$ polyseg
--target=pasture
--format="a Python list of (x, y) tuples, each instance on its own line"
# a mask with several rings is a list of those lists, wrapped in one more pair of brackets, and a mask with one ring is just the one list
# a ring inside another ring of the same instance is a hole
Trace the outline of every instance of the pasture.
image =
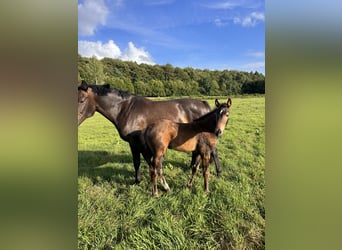
[[(186, 187), (191, 173), (190, 165), (191, 154), (170, 150), (166, 153), (163, 168), (164, 175), (171, 189), (168, 193), (164, 192), (159, 182), (159, 198), (151, 197), (151, 185), (148, 166), (142, 157), (142, 182), (138, 185), (134, 185), (134, 170), (131, 153), (128, 143), (120, 139), (115, 127), (99, 113), (81, 123), (78, 132), (78, 249), (265, 249), (265, 96), (249, 96), (240, 98), (233, 98), (229, 123), (217, 144), (219, 159), (222, 166), (222, 176), (217, 178), (214, 164), (210, 164), (209, 194), (204, 193), (202, 171), (198, 172), (191, 190)], [(214, 99), (207, 99), (211, 107), (214, 108)], [(228, 97), (220, 97), (218, 101), (224, 101)]]

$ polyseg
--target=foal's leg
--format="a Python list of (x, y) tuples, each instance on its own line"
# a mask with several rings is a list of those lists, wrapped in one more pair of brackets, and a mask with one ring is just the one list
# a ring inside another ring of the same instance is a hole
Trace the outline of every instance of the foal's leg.
[(213, 147), (211, 154), (212, 158), (214, 161), (216, 168), (216, 173), (219, 178), (221, 175), (222, 169), (218, 159), (217, 148), (215, 147), (217, 146)]
[(203, 169), (204, 185), (204, 190), (207, 194), (209, 191), (209, 186), (208, 181), (210, 172), (209, 165), (210, 157), (210, 153), (208, 152), (209, 153), (205, 153), (203, 157)]
[(170, 188), (166, 181), (164, 175), (163, 177), (162, 168), (163, 156), (160, 157), (159, 165), (157, 167), (157, 173), (160, 179), (160, 181), (165, 191), (170, 191)]
[(157, 183), (157, 173), (156, 168), (154, 164), (155, 158), (153, 159), (153, 163), (150, 167), (150, 172), (152, 187), (152, 196), (156, 197), (158, 196)]
[(192, 175), (188, 183), (188, 188), (192, 188), (193, 183), (195, 175), (196, 175), (198, 168), (200, 164), (201, 157), (200, 154), (194, 151), (193, 153), (192, 151), (192, 160), (190, 165), (192, 170)]
[[(161, 171), (161, 167), (163, 159), (163, 155), (165, 151), (166, 150), (158, 149), (160, 150), (156, 150), (152, 162), (152, 168), (150, 168), (151, 177), (152, 183), (152, 194), (155, 198), (156, 197), (158, 196), (157, 183), (157, 176), (158, 174), (161, 178), (161, 181), (162, 183), (164, 187), (169, 189), (169, 188), (166, 182), (164, 177), (162, 175)], [(166, 183), (166, 186), (164, 186), (165, 185)], [(164, 180), (164, 184), (163, 182)]]

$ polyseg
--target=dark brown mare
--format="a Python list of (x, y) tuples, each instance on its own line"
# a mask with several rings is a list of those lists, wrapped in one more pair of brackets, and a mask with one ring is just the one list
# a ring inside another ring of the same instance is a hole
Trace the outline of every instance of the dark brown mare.
[(148, 160), (150, 167), (150, 172), (152, 184), (152, 196), (158, 196), (157, 183), (157, 175), (160, 179), (161, 183), (166, 191), (170, 189), (162, 173), (162, 164), (164, 155), (168, 148), (185, 152), (193, 152), (192, 159), (192, 175), (188, 184), (188, 187), (192, 187), (194, 178), (200, 162), (199, 159), (202, 159), (202, 165), (204, 181), (204, 188), (205, 192), (209, 192), (208, 182), (209, 176), (209, 167), (210, 155), (217, 142), (218, 138), (223, 132), (228, 122), (230, 113), (231, 99), (229, 98), (227, 103), (221, 104), (215, 99), (216, 109), (205, 115), (189, 123), (177, 123), (170, 120), (163, 119), (151, 124), (142, 132), (141, 137), (142, 143), (145, 143), (153, 160)]
[[(139, 135), (144, 128), (158, 119), (168, 119), (177, 122), (187, 123), (211, 111), (208, 102), (188, 98), (165, 101), (152, 101), (144, 97), (134, 95), (115, 89), (111, 89), (109, 84), (103, 85), (88, 85), (84, 80), (78, 87), (78, 126), (86, 119), (94, 115), (95, 111), (100, 113), (115, 125), (121, 138), (129, 143), (132, 155), (135, 172), (135, 183), (139, 183), (141, 179), (140, 172), (140, 154), (144, 154), (144, 148), (139, 139)], [(216, 148), (212, 151), (212, 158), (215, 163), (218, 177), (222, 171), (218, 159)]]

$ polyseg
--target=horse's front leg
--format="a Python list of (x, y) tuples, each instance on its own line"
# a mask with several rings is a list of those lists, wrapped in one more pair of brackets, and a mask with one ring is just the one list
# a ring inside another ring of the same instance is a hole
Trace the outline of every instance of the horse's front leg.
[(210, 171), (209, 166), (210, 157), (210, 153), (209, 152), (207, 153), (203, 156), (203, 169), (204, 185), (204, 190), (207, 194), (209, 191), (209, 185), (208, 183)]
[(192, 170), (192, 174), (190, 179), (188, 183), (188, 188), (192, 188), (194, 179), (196, 175), (198, 168), (200, 164), (201, 157), (200, 154), (195, 151), (193, 152), (192, 153), (192, 158), (191, 163), (190, 165)]
[(214, 147), (213, 148), (211, 152), (211, 156), (214, 161), (216, 169), (216, 173), (219, 178), (221, 175), (222, 170), (218, 157), (217, 149), (216, 146)]
[(131, 150), (133, 159), (133, 163), (135, 171), (135, 184), (139, 184), (141, 181), (140, 164), (140, 153), (138, 149), (134, 146), (131, 146)]

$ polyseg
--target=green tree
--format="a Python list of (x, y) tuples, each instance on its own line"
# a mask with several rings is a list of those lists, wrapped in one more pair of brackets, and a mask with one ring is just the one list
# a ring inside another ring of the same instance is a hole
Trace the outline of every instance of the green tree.
[(112, 88), (115, 88), (121, 90), (126, 91), (130, 93), (134, 93), (135, 90), (134, 87), (129, 78), (125, 78), (111, 77), (107, 77), (106, 79), (106, 83), (109, 83)]
[(174, 69), (172, 65), (168, 63), (169, 64), (167, 64), (163, 66), (162, 66), (164, 70), (164, 80), (167, 81), (174, 80)]
[[(85, 80), (90, 83), (100, 84), (104, 82), (110, 83), (114, 87), (130, 92), (147, 96), (155, 95), (162, 96), (199, 95), (197, 94), (208, 95), (231, 95), (254, 91), (263, 92), (265, 87), (265, 76), (257, 71), (253, 72), (247, 72), (232, 70), (219, 70), (197, 69), (190, 67), (182, 68), (178, 67), (174, 67), (170, 64), (162, 65), (156, 65), (138, 64), (135, 62), (123, 61), (119, 59), (105, 58), (98, 60), (94, 57), (88, 58), (78, 55), (78, 81)], [(163, 91), (159, 88), (163, 85)]]
[(86, 70), (88, 71), (90, 79), (88, 80), (91, 82), (98, 84), (104, 83), (105, 74), (104, 74), (103, 70), (103, 66), (101, 62), (94, 56), (90, 58), (88, 63), (86, 66)]
[(150, 96), (159, 97), (167, 95), (165, 94), (164, 83), (163, 85), (162, 81), (158, 80), (153, 80), (149, 83), (151, 91), (150, 94)]
[(150, 85), (145, 83), (141, 81), (139, 81), (134, 84), (135, 89), (135, 93), (142, 96), (150, 96), (151, 92), (151, 90)]
[(197, 81), (192, 80), (188, 82), (187, 86), (188, 92), (187, 90), (188, 94), (189, 95), (195, 95), (195, 96), (200, 94), (199, 90), (199, 86)]
[(162, 66), (155, 64), (157, 65), (150, 66), (149, 64), (148, 68), (149, 66), (149, 74), (152, 80), (153, 79), (160, 80), (164, 82), (165, 84), (165, 77), (164, 70)]
[(220, 88), (218, 82), (216, 80), (212, 80), (211, 83), (210, 87), (210, 91), (209, 94), (213, 96), (222, 94), (220, 92)]

